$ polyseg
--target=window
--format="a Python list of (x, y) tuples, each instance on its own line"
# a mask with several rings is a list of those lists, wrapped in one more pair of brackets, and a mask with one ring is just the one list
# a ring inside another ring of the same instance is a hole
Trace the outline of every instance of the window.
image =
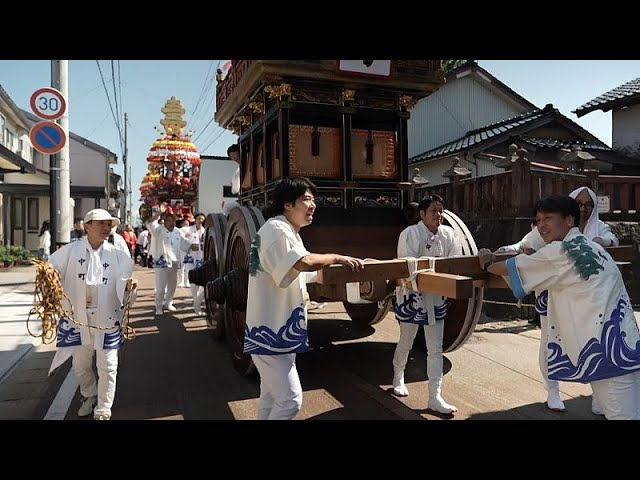
[(15, 198), (13, 201), (13, 207), (14, 207), (11, 211), (11, 223), (14, 229), (20, 230), (24, 229), (24, 200), (21, 198)]
[(23, 155), (24, 140), (20, 139), (18, 141), (16, 154), (17, 153), (19, 155), (24, 158)]
[(3, 137), (5, 129), (5, 117), (1, 115), (0, 116), (0, 144), (3, 144), (4, 146), (4, 137)]
[(13, 151), (15, 148), (15, 134), (7, 128), (5, 128), (5, 140), (4, 144), (6, 148)]
[(39, 202), (38, 198), (28, 198), (27, 202), (28, 206), (28, 212), (27, 227), (28, 231), (39, 231)]

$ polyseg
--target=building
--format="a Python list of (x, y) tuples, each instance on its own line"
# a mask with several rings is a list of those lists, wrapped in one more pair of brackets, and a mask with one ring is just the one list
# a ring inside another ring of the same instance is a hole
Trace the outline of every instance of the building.
[(551, 103), (540, 109), (514, 91), (472, 60), (447, 74), (447, 83), (432, 95), (418, 102), (409, 121), (409, 169), (417, 168), (422, 176), (428, 180), (430, 187), (448, 183), (451, 179), (441, 176), (459, 160), (461, 166), (469, 170), (472, 177), (482, 177), (497, 174), (505, 170), (497, 165), (500, 158), (509, 155), (509, 147), (513, 144), (527, 149), (532, 167), (552, 170), (566, 167), (560, 159), (569, 151), (578, 147), (597, 158), (591, 167), (604, 173), (627, 174), (634, 171), (635, 162), (611, 148), (592, 134), (554, 108)]
[[(0, 245), (9, 244), (11, 237), (9, 233), (13, 233), (12, 225), (18, 225), (17, 235), (20, 239), (27, 221), (35, 221), (33, 214), (36, 207), (33, 202), (25, 204), (23, 199), (13, 203), (10, 195), (6, 194), (4, 188), (7, 177), (19, 178), (37, 172), (34, 163), (34, 152), (29, 140), (29, 123), (22, 112), (12, 100), (4, 89), (0, 85)], [(39, 229), (39, 225), (34, 226)]]
[(636, 78), (601, 95), (578, 107), (574, 112), (579, 118), (595, 110), (612, 111), (612, 148), (617, 152), (635, 159), (640, 159), (640, 131), (638, 127), (640, 123), (640, 78)]
[[(29, 132), (32, 126), (42, 120), (28, 111), (19, 109), (4, 90), (0, 86), (0, 121), (3, 125), (1, 138), (4, 144), (0, 148), (0, 158), (10, 157), (0, 164), (0, 172), (2, 179), (0, 183), (0, 208), (2, 223), (0, 227), (0, 235), (3, 243), (20, 246), (35, 251), (38, 247), (38, 234), (43, 221), (50, 218), (49, 155), (42, 154), (32, 147), (29, 138)], [(70, 131), (69, 136), (71, 212), (71, 218), (83, 217), (86, 212), (94, 208), (111, 208), (112, 212), (119, 214), (118, 207), (119, 191), (113, 191), (114, 176), (110, 168), (117, 163), (117, 156), (113, 152)], [(13, 168), (5, 164), (13, 160)], [(118, 185), (117, 177), (114, 184)], [(109, 202), (109, 197), (115, 200)]]

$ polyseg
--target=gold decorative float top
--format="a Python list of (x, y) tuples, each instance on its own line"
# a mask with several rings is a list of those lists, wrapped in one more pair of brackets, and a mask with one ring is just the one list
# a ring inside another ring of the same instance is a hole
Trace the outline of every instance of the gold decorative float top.
[(179, 135), (187, 123), (182, 117), (186, 111), (182, 106), (180, 100), (179, 100), (172, 96), (161, 110), (161, 112), (165, 114), (165, 118), (160, 121), (168, 135)]

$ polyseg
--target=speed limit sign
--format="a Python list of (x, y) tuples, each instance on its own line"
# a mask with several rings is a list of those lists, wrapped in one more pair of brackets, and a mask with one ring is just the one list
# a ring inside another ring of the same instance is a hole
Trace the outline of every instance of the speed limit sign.
[(51, 87), (45, 87), (37, 90), (31, 95), (30, 104), (32, 111), (39, 117), (46, 120), (55, 120), (63, 116), (66, 110), (66, 101), (62, 93), (58, 90)]

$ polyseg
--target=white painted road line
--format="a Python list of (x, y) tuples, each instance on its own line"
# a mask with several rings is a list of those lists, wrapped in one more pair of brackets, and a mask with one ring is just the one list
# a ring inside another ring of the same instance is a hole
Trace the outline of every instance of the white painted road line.
[(68, 410), (72, 402), (79, 384), (72, 368), (70, 369), (54, 400), (50, 406), (48, 411), (43, 420), (64, 420)]

